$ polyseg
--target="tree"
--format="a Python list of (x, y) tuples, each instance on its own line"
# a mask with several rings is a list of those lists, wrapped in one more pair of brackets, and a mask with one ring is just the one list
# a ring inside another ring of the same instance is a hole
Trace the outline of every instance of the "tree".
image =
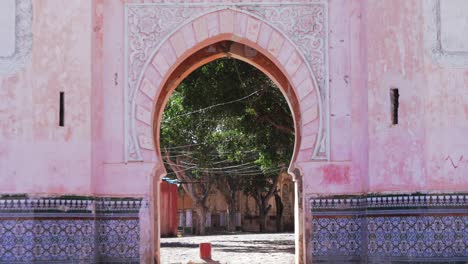
[[(194, 204), (194, 210), (197, 215), (198, 221), (195, 228), (196, 234), (205, 235), (205, 227), (206, 217), (208, 210), (207, 199), (213, 187), (212, 175), (200, 168), (207, 166), (206, 159), (203, 154), (209, 150), (210, 145), (200, 144), (196, 142), (203, 142), (206, 134), (210, 132), (214, 128), (212, 123), (195, 116), (183, 115), (184, 111), (183, 100), (185, 86), (181, 85), (173, 94), (164, 113), (163, 123), (161, 128), (162, 142), (162, 154), (167, 170), (169, 171), (168, 176), (174, 176), (182, 183), (182, 187), (192, 200)], [(177, 116), (179, 118), (171, 118)]]
[(207, 200), (208, 196), (210, 193), (212, 186), (210, 179), (210, 175), (206, 173), (196, 174), (198, 173), (191, 173), (187, 172), (183, 163), (181, 158), (177, 157), (175, 162), (169, 157), (168, 152), (165, 152), (165, 156), (164, 158), (167, 164), (176, 175), (178, 179), (182, 181), (182, 186), (184, 190), (191, 198), (195, 205), (195, 211), (197, 215), (198, 220), (196, 230), (196, 234), (203, 235), (205, 234), (205, 230), (206, 216), (208, 211)]
[[(265, 231), (266, 217), (270, 208), (268, 204), (274, 194), (280, 173), (285, 170), (291, 156), (294, 144), (294, 132), (292, 119), (287, 102), (280, 91), (270, 79), (257, 69), (246, 63), (232, 59), (220, 59), (201, 67), (188, 76), (179, 86), (171, 97), (165, 110), (161, 130), (161, 144), (165, 153), (164, 158), (171, 175), (189, 184), (183, 184), (185, 190), (192, 198), (201, 214), (206, 207), (204, 194), (215, 187), (222, 193), (228, 205), (228, 228), (233, 231), (235, 215), (237, 208), (236, 194), (241, 191), (254, 198), (260, 213), (260, 231)], [(199, 227), (200, 231), (205, 227)]]
[(274, 197), (275, 195), (276, 214), (276, 224), (277, 232), (281, 232), (283, 231), (283, 227), (282, 223), (283, 223), (282, 219), (284, 207), (281, 197), (279, 194), (279, 191), (278, 188), (275, 192)]

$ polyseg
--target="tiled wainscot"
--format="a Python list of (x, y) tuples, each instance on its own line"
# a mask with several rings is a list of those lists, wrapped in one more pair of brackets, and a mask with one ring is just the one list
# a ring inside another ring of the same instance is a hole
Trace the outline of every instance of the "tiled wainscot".
[(312, 238), (310, 242), (314, 263), (334, 261), (338, 262), (375, 263), (402, 262), (431, 262), (444, 261), (448, 258), (455, 263), (468, 261), (468, 194), (425, 195), (415, 195), (383, 196), (348, 197), (330, 197), (313, 199), (310, 201), (312, 217)]
[(24, 197), (2, 197), (0, 201), (0, 263), (62, 263), (66, 262), (81, 263), (114, 262), (139, 262), (139, 219), (138, 214), (142, 206), (147, 206), (147, 202), (139, 199), (73, 198), (41, 198), (35, 199)]

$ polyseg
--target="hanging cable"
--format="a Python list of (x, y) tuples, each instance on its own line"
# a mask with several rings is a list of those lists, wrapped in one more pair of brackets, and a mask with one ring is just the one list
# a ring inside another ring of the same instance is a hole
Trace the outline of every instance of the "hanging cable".
[(172, 119), (181, 117), (197, 113), (205, 111), (213, 108), (230, 104), (244, 100), (249, 98), (261, 91), (263, 89), (260, 89), (248, 95), (238, 99), (223, 103), (221, 103), (209, 106), (205, 108), (200, 109), (190, 112), (174, 116), (165, 120), (163, 120), (163, 122), (167, 122), (172, 120)]
[(206, 143), (195, 143), (193, 144), (183, 145), (172, 147), (166, 147), (163, 149), (178, 149), (187, 147), (196, 146), (203, 145)]

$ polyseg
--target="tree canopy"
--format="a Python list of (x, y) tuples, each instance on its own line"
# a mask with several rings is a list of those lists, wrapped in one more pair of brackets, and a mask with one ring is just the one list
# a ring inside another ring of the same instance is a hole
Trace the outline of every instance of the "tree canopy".
[(293, 120), (287, 103), (283, 95), (273, 81), (255, 67), (236, 59), (224, 58), (209, 63), (192, 72), (178, 87), (171, 96), (164, 112), (161, 128), (161, 147), (167, 166), (169, 176), (198, 186), (193, 193), (201, 193), (215, 187), (225, 194), (242, 191), (255, 198), (259, 205), (268, 201), (274, 194), (279, 173), (287, 169), (294, 145), (294, 131)]

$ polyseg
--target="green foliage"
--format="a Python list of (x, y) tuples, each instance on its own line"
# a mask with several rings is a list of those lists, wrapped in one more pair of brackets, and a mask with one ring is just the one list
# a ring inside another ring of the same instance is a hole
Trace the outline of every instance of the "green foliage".
[[(206, 179), (208, 174), (211, 181), (225, 180), (230, 182), (232, 186), (251, 194), (255, 192), (268, 192), (274, 188), (279, 172), (288, 166), (294, 146), (294, 127), (289, 107), (282, 93), (270, 79), (255, 67), (241, 61), (226, 58), (217, 60), (201, 67), (189, 75), (179, 86), (172, 95), (166, 107), (161, 128), (161, 149), (172, 159), (181, 159), (185, 165), (180, 167), (194, 179)], [(177, 176), (175, 172), (168, 167), (169, 176)]]

